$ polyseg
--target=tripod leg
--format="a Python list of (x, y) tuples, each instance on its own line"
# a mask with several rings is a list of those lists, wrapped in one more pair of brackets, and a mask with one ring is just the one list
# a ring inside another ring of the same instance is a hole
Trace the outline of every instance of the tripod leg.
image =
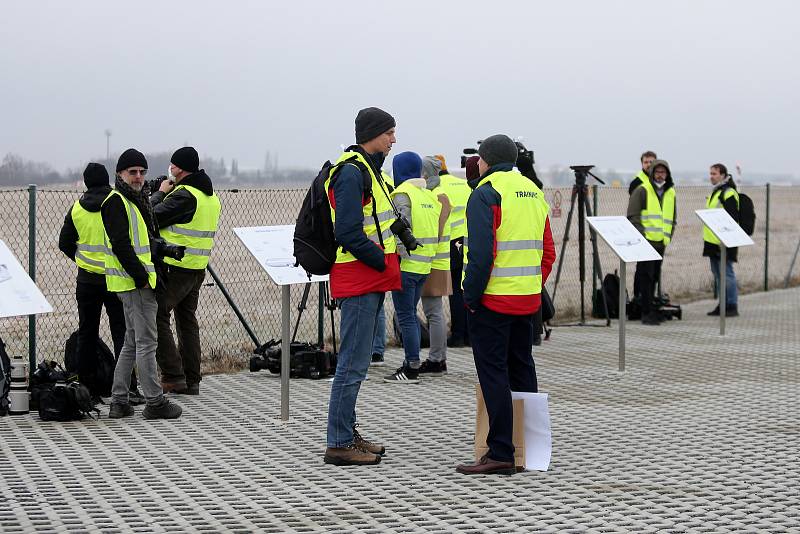
[(304, 286), (303, 294), (299, 305), (298, 306), (298, 314), (293, 333), (291, 341), (293, 342), (295, 341), (299, 325), (303, 312), (306, 308), (311, 284), (307, 282)]
[(571, 196), (570, 208), (568, 214), (562, 242), (562, 246), (557, 268), (555, 281), (554, 281), (552, 294), (550, 299), (555, 303), (557, 289), (559, 284), (561, 274), (570, 231), (572, 219), (574, 211), (577, 194), (577, 189), (573, 188)]
[[(596, 233), (590, 226), (590, 240), (592, 244), (592, 250), (594, 270), (597, 274), (600, 281), (600, 287), (602, 288), (603, 273), (599, 258)], [(611, 323), (608, 309), (608, 303), (605, 297), (605, 293), (603, 293), (603, 307), (606, 320), (608, 327)], [(592, 210), (588, 198), (584, 197), (585, 207), (587, 215), (592, 217)], [(626, 313), (625, 307), (626, 303), (621, 301), (619, 304), (619, 314)], [(625, 280), (620, 280), (620, 284), (625, 284)]]

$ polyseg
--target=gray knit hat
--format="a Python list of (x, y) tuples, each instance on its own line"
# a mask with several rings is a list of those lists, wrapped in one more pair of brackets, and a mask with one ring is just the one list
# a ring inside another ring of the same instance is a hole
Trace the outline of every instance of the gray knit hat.
[(514, 141), (506, 135), (501, 134), (497, 134), (484, 139), (480, 144), (478, 152), (479, 156), (490, 166), (502, 163), (509, 163), (513, 164), (517, 161), (518, 149)]

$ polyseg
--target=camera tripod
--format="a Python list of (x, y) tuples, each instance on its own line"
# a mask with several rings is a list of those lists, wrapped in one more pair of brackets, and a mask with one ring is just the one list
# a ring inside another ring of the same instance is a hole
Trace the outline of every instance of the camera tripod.
[[(599, 325), (587, 325), (585, 315), (585, 287), (586, 277), (585, 244), (586, 216), (592, 216), (592, 210), (588, 198), (588, 190), (587, 179), (589, 175), (602, 184), (605, 183), (590, 171), (594, 166), (586, 165), (584, 166), (570, 166), (575, 175), (575, 184), (572, 189), (570, 205), (563, 238), (562, 246), (552, 293), (552, 301), (556, 302), (557, 291), (560, 279), (576, 203), (578, 207), (578, 234), (579, 256), (580, 302), (580, 322), (575, 325), (561, 325), (564, 326), (601, 326)], [(602, 287), (603, 274), (599, 259), (596, 232), (590, 228), (590, 239), (592, 246), (592, 255), (594, 271), (599, 278)], [(603, 298), (603, 310), (607, 326), (611, 325), (606, 299)], [(623, 307), (624, 303), (619, 304)]]

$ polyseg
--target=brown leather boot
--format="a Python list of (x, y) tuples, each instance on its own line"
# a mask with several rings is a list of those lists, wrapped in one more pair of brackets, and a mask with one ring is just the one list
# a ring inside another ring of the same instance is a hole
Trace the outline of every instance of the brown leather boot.
[(382, 444), (376, 443), (369, 441), (364, 438), (360, 434), (357, 430), (358, 425), (357, 423), (353, 429), (353, 437), (354, 439), (353, 444), (359, 448), (370, 453), (382, 456), (386, 453), (385, 448)]
[(328, 447), (325, 452), (324, 459), (325, 463), (339, 466), (356, 465), (374, 465), (380, 463), (381, 456), (364, 450), (358, 447), (354, 443), (347, 447), (337, 448)]
[(517, 471), (513, 462), (500, 462), (492, 459), (486, 454), (477, 462), (473, 464), (465, 464), (457, 466), (457, 472), (470, 475), (483, 474), (493, 474), (512, 475)]

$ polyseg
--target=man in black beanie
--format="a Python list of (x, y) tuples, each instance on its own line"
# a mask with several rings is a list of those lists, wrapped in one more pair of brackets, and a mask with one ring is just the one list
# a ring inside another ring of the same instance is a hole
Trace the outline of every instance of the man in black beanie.
[[(93, 397), (109, 396), (111, 392), (106, 384), (101, 384), (98, 376), (99, 362), (97, 352), (101, 314), (104, 306), (107, 314), (113, 343), (115, 361), (118, 357), (123, 346), (125, 334), (125, 319), (122, 304), (115, 293), (107, 291), (105, 279), (105, 246), (103, 222), (100, 211), (102, 203), (111, 191), (108, 174), (104, 166), (98, 163), (89, 163), (83, 174), (84, 182), (87, 188), (80, 199), (76, 201), (66, 215), (59, 237), (59, 249), (77, 265), (76, 297), (79, 321), (76, 346), (77, 368), (69, 371), (77, 371), (80, 380), (90, 391)], [(129, 396), (131, 404), (142, 404), (146, 401), (137, 388), (136, 375), (132, 373)]]
[[(165, 257), (166, 271), (163, 276), (165, 283), (159, 286), (159, 305), (157, 317), (158, 337), (157, 361), (161, 370), (162, 389), (167, 392), (198, 395), (201, 376), (201, 348), (198, 322), (196, 316), (200, 291), (213, 246), (221, 208), (210, 178), (199, 166), (199, 155), (193, 147), (183, 147), (173, 153), (168, 171), (171, 179), (163, 181), (158, 192), (151, 197), (155, 222), (163, 239), (169, 244), (186, 246), (185, 255), (180, 261)], [(174, 311), (178, 343), (176, 347), (171, 328), (171, 315)]]
[(457, 466), (457, 471), (464, 474), (515, 474), (514, 445), (512, 441), (513, 412), (511, 391), (536, 392), (538, 386), (532, 352), (533, 330), (533, 316), (540, 307), (542, 290), (555, 260), (555, 250), (549, 223), (549, 208), (542, 192), (535, 183), (513, 169), (518, 157), (518, 149), (514, 141), (504, 135), (492, 135), (480, 144), (478, 166), (480, 178), (467, 203), (467, 234), (470, 240), (464, 244), (464, 267), (463, 294), (468, 313), (468, 327), (476, 369), (488, 416), (487, 452), (476, 463)]
[(134, 415), (125, 383), (135, 364), (147, 405), (142, 413), (145, 419), (175, 419), (181, 416), (182, 409), (164, 396), (159, 380), (155, 354), (157, 338), (156, 323), (157, 304), (155, 294), (157, 276), (151, 244), (156, 235), (149, 198), (149, 188), (145, 181), (147, 162), (143, 154), (136, 149), (127, 149), (120, 157), (116, 167), (117, 177), (114, 188), (102, 203), (101, 212), (108, 245), (105, 256), (106, 285), (109, 291), (117, 293), (123, 304), (126, 323), (125, 341), (116, 366), (112, 391), (112, 401), (109, 413), (109, 418), (122, 418)]

